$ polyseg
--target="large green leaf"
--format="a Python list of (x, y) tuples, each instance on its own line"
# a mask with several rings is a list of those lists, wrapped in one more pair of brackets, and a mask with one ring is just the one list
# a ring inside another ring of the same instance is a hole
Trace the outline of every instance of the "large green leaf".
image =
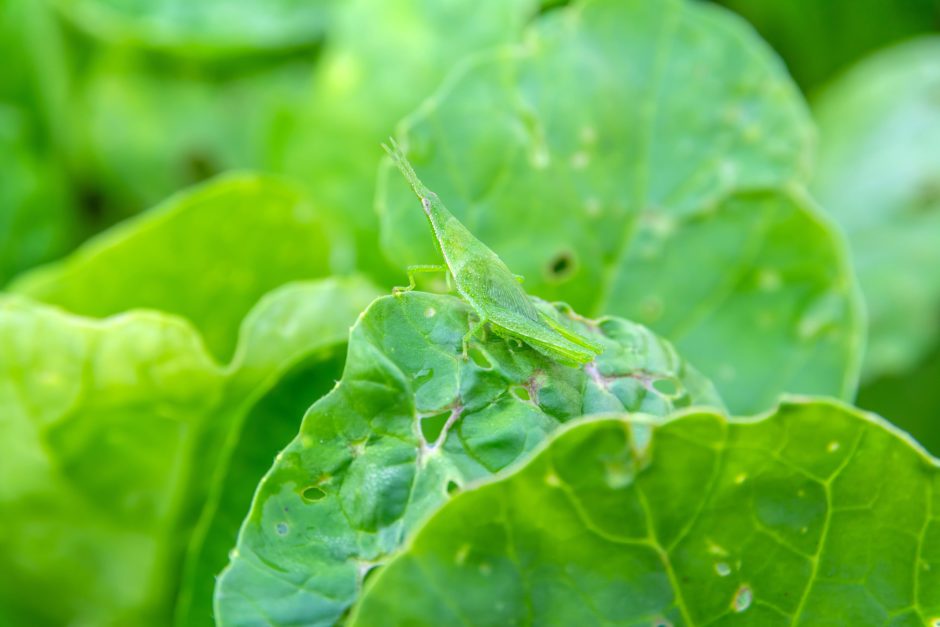
[[(0, 516), (4, 531), (0, 539), (0, 569), (4, 574), (0, 602), (15, 619), (12, 624), (166, 625), (169, 621), (184, 548), (201, 512), (213, 515), (221, 491), (235, 487), (250, 491), (261, 473), (244, 473), (241, 459), (231, 470), (227, 462), (236, 449), (245, 416), (293, 366), (345, 341), (350, 323), (375, 294), (363, 280), (332, 280), (287, 286), (264, 298), (246, 318), (234, 360), (224, 368), (212, 359), (195, 329), (183, 319), (157, 312), (135, 311), (101, 321), (85, 319), (13, 295), (0, 300), (0, 472)], [(284, 442), (253, 441), (253, 453), (272, 456)], [(296, 432), (297, 416), (283, 415), (275, 432)], [(215, 561), (224, 561), (225, 548)]]
[[(714, 6), (670, 0), (600, 0), (551, 11), (535, 22), (525, 46), (492, 53), (451, 79), (404, 124), (404, 139), (419, 174), (461, 220), (527, 280), (527, 290), (542, 297), (563, 300), (584, 313), (621, 315), (645, 324), (675, 343), (682, 354), (714, 380), (731, 408), (739, 413), (769, 407), (783, 391), (851, 396), (856, 385), (861, 331), (856, 289), (841, 241), (798, 187), (807, 176), (813, 133), (804, 103), (780, 64), (737, 18)], [(398, 176), (389, 179), (379, 197), (384, 247), (389, 258), (404, 263), (430, 263), (438, 258), (424, 220)]]
[(672, 347), (641, 326), (613, 317), (591, 322), (541, 304), (545, 311), (602, 344), (605, 352), (594, 362), (580, 369), (559, 365), (521, 343), (492, 336), (473, 342), (469, 359), (461, 356), (462, 339), (468, 329), (469, 306), (455, 297), (412, 292), (375, 301), (351, 331), (345, 371), (336, 388), (309, 409), (297, 438), (282, 452), (258, 489), (229, 565), (216, 586), (216, 618), (224, 625), (278, 624), (330, 625), (338, 621), (355, 600), (367, 572), (398, 548), (414, 526), (467, 482), (491, 475), (522, 457), (562, 423), (585, 412), (630, 410), (662, 415), (691, 404), (721, 405), (710, 384), (677, 356)]
[(858, 65), (822, 93), (815, 107), (821, 135), (821, 151), (814, 189), (822, 204), (846, 230), (869, 311), (869, 344), (863, 372), (867, 380), (883, 374), (899, 374), (915, 365), (940, 337), (940, 139), (940, 36), (912, 42), (880, 53)]
[(250, 52), (274, 51), (312, 45), (321, 38), (330, 22), (334, 0), (200, 0), (196, 2), (181, 0), (55, 0), (55, 4), (63, 13), (88, 32), (111, 42), (169, 50), (179, 55), (194, 56), (238, 55)]
[(747, 18), (767, 41), (783, 56), (795, 78), (807, 89), (814, 89), (867, 52), (919, 33), (938, 30), (940, 26), (940, 0), (824, 0), (787, 0), (783, 2), (770, 2), (766, 0), (716, 0)]
[(273, 170), (308, 88), (313, 65), (307, 58), (220, 68), (174, 62), (124, 50), (104, 50), (84, 75), (78, 105), (84, 120), (88, 177), (100, 186), (109, 206), (104, 207), (110, 214), (127, 215), (159, 201), (180, 188), (234, 167)]
[(352, 625), (761, 625), (936, 625), (940, 614), (940, 463), (878, 418), (830, 401), (787, 401), (767, 417), (734, 420), (706, 411), (692, 411), (667, 421), (641, 416), (588, 418), (558, 432), (525, 464), (495, 481), (457, 495), (416, 532), (406, 549), (369, 580)]
[(12, 286), (12, 290), (85, 316), (104, 317), (142, 306), (186, 317), (195, 325), (214, 354), (225, 360), (231, 355), (241, 320), (264, 293), (289, 281), (322, 277), (330, 273), (331, 256), (343, 253), (343, 243), (333, 236), (321, 212), (293, 185), (276, 178), (253, 175), (230, 175), (173, 197), (149, 212), (118, 226), (90, 241), (63, 262), (30, 272)]
[(375, 171), (382, 153), (379, 146), (394, 130), (395, 124), (434, 90), (446, 74), (467, 55), (500, 44), (517, 40), (527, 19), (536, 12), (536, 0), (504, 0), (480, 4), (466, 0), (349, 0), (342, 5), (318, 70), (307, 113), (286, 148), (283, 163), (288, 172), (311, 184), (315, 199), (342, 216), (357, 235), (360, 268), (397, 275), (402, 270), (397, 262), (391, 271), (376, 250), (377, 226), (373, 207)]

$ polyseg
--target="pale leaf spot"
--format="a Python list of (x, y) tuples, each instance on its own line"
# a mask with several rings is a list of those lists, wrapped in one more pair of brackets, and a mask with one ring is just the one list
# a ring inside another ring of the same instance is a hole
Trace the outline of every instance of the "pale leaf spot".
[(580, 129), (579, 136), (580, 140), (585, 144), (592, 144), (596, 142), (597, 136), (597, 132), (594, 127), (589, 125), (585, 125)]
[(707, 547), (707, 552), (710, 554), (723, 557), (727, 556), (728, 554), (727, 550), (723, 547), (715, 543), (711, 539), (706, 539)]
[(460, 566), (464, 564), (469, 554), (471, 548), (471, 544), (463, 544), (457, 551), (455, 555), (454, 561), (456, 565)]
[(600, 215), (601, 211), (601, 205), (600, 200), (596, 197), (593, 196), (586, 199), (584, 205), (584, 210), (587, 215), (593, 217)]
[(571, 156), (570, 160), (570, 164), (573, 169), (577, 170), (581, 170), (587, 167), (590, 161), (589, 155), (584, 151), (578, 151)]
[(757, 282), (760, 289), (766, 292), (773, 292), (779, 289), (782, 284), (782, 279), (778, 271), (770, 269), (763, 269), (758, 273)]

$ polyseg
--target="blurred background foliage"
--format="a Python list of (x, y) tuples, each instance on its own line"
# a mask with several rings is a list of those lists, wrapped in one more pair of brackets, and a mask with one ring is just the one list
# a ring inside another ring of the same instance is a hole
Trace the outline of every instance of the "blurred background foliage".
[[(466, 145), (484, 135), (458, 125), (434, 126), (435, 115), (456, 109), (455, 117), (487, 114), (495, 99), (472, 100), (474, 81), (464, 81), (472, 107), (460, 110), (445, 98), (427, 100), (449, 76), (495, 46), (522, 41), (525, 25), (564, 6), (564, 0), (493, 0), (478, 4), (464, 0), (0, 0), (0, 288), (96, 318), (144, 306), (186, 319), (199, 334), (199, 360), (238, 364), (238, 330), (262, 297), (292, 281), (361, 272), (384, 289), (402, 280), (403, 253), (395, 252), (394, 228), (407, 229), (409, 217), (399, 219), (380, 236), (383, 201), (379, 143), (394, 131), (410, 131), (420, 154), (422, 137), (455, 132)], [(792, 139), (800, 161), (775, 184), (808, 183), (813, 197), (845, 236), (867, 305), (870, 331), (857, 404), (884, 416), (910, 432), (934, 454), (940, 453), (940, 117), (940, 0), (789, 0), (722, 0), (718, 3), (740, 14), (776, 50), (808, 100), (816, 131)], [(265, 416), (281, 412), (296, 416), (341, 372), (341, 332), (324, 348), (317, 345), (282, 365), (287, 373), (263, 395), (238, 407), (250, 442), (265, 440), (267, 446), (245, 452), (244, 478), (232, 471), (239, 487), (252, 486), (298, 423), (285, 422), (261, 438)], [(211, 516), (200, 523), (205, 529), (226, 528), (217, 548), (228, 546), (247, 496), (219, 495), (223, 515), (231, 499), (231, 520)], [(805, 241), (828, 238), (795, 221), (787, 231), (797, 258)], [(585, 270), (563, 254), (548, 266), (562, 276)], [(642, 295), (653, 287), (624, 278), (643, 320)], [(556, 276), (534, 271), (529, 282), (553, 292)], [(372, 287), (355, 285), (354, 311), (375, 294)], [(191, 568), (208, 572), (217, 566), (212, 548), (195, 547), (211, 557)], [(802, 146), (816, 141), (816, 159), (804, 165)], [(481, 158), (460, 171), (493, 174)], [(766, 142), (803, 131), (802, 119)], [(766, 358), (762, 348), (742, 344), (741, 350)], [(516, 251), (521, 264), (531, 255), (527, 247)], [(310, 356), (322, 349), (330, 353), (325, 362)], [(664, 224), (643, 225), (653, 236)], [(755, 282), (773, 283), (774, 276), (755, 276)], [(787, 199), (803, 210), (811, 201)], [(593, 308), (588, 294), (577, 305)], [(269, 203), (279, 212), (258, 211)]]
[[(202, 2), (95, 0), (67, 1), (0, 0), (0, 173), (0, 286), (32, 267), (61, 257), (97, 232), (157, 204), (177, 190), (236, 168), (284, 174), (306, 189), (317, 213), (333, 217), (332, 243), (314, 276), (359, 269), (388, 285), (398, 279), (401, 265), (379, 252), (375, 196), (376, 145), (439, 85), (448, 71), (478, 51), (517, 40), (528, 19), (566, 4), (556, 1), (512, 0), (474, 13), (455, 1), (245, 2)], [(845, 230), (869, 306), (870, 334), (859, 403), (900, 423), (934, 451), (940, 450), (940, 391), (916, 382), (936, 371), (940, 344), (940, 161), (937, 149), (940, 126), (940, 0), (764, 2), (760, 0), (718, 0), (750, 22), (776, 50), (808, 98), (820, 130), (812, 190), (820, 204)]]

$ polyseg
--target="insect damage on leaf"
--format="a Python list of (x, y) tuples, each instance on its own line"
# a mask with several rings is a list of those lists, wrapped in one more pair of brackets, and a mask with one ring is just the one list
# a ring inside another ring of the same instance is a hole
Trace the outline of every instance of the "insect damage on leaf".
[(495, 333), (524, 341), (540, 353), (570, 365), (581, 365), (591, 362), (602, 350), (598, 344), (567, 328), (535, 307), (515, 276), (496, 254), (471, 233), (420, 180), (398, 144), (390, 139), (391, 147), (383, 146), (419, 198), (444, 260), (444, 266), (426, 265), (408, 267), (409, 285), (405, 288), (396, 289), (397, 293), (415, 288), (414, 274), (418, 272), (446, 271), (452, 279), (458, 293), (476, 312), (479, 320), (469, 330), (463, 341), (464, 354), (467, 354), (469, 340), (488, 322)]

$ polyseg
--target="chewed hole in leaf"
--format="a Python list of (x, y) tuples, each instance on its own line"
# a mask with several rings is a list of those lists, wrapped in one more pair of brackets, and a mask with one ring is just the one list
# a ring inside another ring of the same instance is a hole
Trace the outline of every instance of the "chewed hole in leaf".
[(660, 379), (657, 379), (652, 382), (652, 387), (659, 393), (665, 396), (672, 397), (676, 396), (679, 392), (679, 386), (676, 381), (670, 378), (664, 378)]
[(433, 369), (425, 368), (418, 372), (414, 375), (413, 380), (415, 388), (419, 387), (426, 382), (433, 378)]
[(481, 368), (487, 370), (492, 369), (493, 366), (485, 352), (477, 346), (471, 346), (468, 351), (470, 357), (474, 364)]
[(315, 502), (321, 500), (326, 496), (326, 492), (321, 488), (317, 486), (308, 486), (300, 493), (303, 500), (309, 503)]
[(450, 415), (450, 411), (434, 415), (420, 418), (420, 429), (425, 442), (436, 442), (442, 431)]
[(753, 594), (751, 588), (746, 585), (742, 585), (737, 591), (733, 600), (732, 605), (733, 610), (738, 613), (743, 612), (749, 608), (753, 599)]
[(519, 385), (514, 385), (510, 390), (511, 394), (520, 400), (527, 402), (531, 401), (531, 395), (529, 391), (526, 387)]
[(576, 260), (574, 254), (569, 251), (563, 251), (556, 254), (549, 262), (547, 268), (547, 276), (550, 281), (558, 282), (563, 281), (571, 277), (576, 268)]
[(103, 215), (107, 207), (107, 200), (105, 192), (101, 187), (86, 181), (78, 181), (76, 193), (78, 201), (78, 205), (83, 214), (90, 219), (95, 220), (100, 219)]
[(193, 149), (185, 157), (183, 167), (186, 177), (189, 181), (194, 183), (203, 181), (211, 177), (220, 172), (216, 159), (206, 151), (197, 149)]
[(460, 484), (453, 480), (449, 480), (446, 485), (446, 491), (448, 495), (452, 495), (459, 491), (461, 487)]

